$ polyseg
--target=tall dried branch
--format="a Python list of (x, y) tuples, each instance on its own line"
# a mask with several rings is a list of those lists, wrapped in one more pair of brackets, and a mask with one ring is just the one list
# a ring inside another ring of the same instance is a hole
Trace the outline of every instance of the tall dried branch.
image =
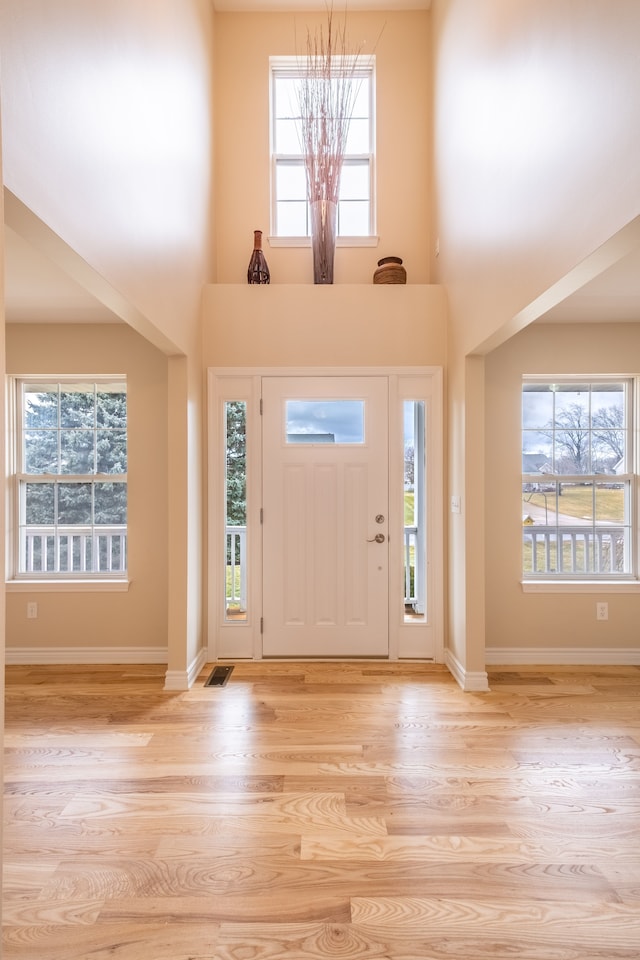
[(360, 48), (349, 50), (345, 23), (335, 25), (332, 7), (328, 12), (326, 32), (322, 25), (312, 33), (307, 30), (306, 57), (299, 90), (300, 123), (302, 148), (304, 154), (309, 202), (338, 202), (342, 166), (345, 154), (350, 123), (359, 87), (357, 75), (357, 67)]

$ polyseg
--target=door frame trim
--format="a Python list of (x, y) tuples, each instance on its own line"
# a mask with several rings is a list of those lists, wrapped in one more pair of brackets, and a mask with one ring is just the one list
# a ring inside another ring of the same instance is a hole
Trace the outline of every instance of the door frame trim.
[[(444, 463), (443, 367), (421, 366), (311, 367), (210, 367), (207, 371), (207, 595), (205, 599), (207, 636), (206, 645), (208, 663), (228, 658), (262, 660), (260, 620), (262, 598), (261, 537), (249, 538), (249, 562), (252, 572), (249, 588), (249, 616), (247, 621), (230, 625), (224, 620), (224, 604), (218, 586), (222, 574), (219, 545), (223, 542), (221, 526), (224, 506), (224, 459), (221, 452), (222, 426), (219, 410), (225, 399), (246, 399), (249, 416), (258, 424), (261, 380), (266, 377), (346, 377), (380, 376), (389, 378), (390, 392), (395, 383), (395, 397), (399, 400), (398, 384), (412, 376), (429, 380), (428, 481), (427, 489), (428, 545), (427, 591), (431, 599), (429, 624), (434, 633), (435, 662), (444, 662)], [(254, 429), (246, 457), (260, 464), (260, 470), (249, 470), (247, 478), (248, 526), (259, 530), (261, 479), (261, 430)], [(400, 628), (393, 630), (390, 611), (389, 636), (389, 660), (422, 658), (409, 654), (400, 655), (398, 636)], [(229, 396), (225, 389), (233, 379), (244, 381), (246, 396)], [(390, 422), (389, 441), (390, 458), (396, 455), (402, 440)], [(224, 639), (230, 630), (239, 642), (236, 646), (242, 651), (229, 655)], [(397, 486), (390, 482), (389, 498), (399, 495)], [(390, 575), (389, 586), (391, 597), (394, 584)]]

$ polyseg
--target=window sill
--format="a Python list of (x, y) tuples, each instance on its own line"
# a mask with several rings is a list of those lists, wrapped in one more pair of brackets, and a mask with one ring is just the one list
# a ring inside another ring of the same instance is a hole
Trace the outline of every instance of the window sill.
[[(311, 248), (311, 239), (309, 236), (301, 237), (290, 237), (270, 236), (267, 238), (270, 247), (295, 248)], [(336, 247), (377, 247), (379, 242), (379, 236), (336, 237)]]
[(28, 580), (10, 580), (6, 582), (6, 593), (27, 593), (92, 592), (96, 593), (105, 592), (127, 592), (131, 581), (127, 579), (104, 579), (86, 580), (58, 579), (42, 580), (38, 579)]
[(618, 581), (604, 580), (594, 580), (590, 581), (582, 580), (571, 581), (563, 580), (541, 580), (537, 581), (520, 581), (523, 593), (564, 593), (598, 594), (633, 593), (640, 592), (640, 580), (622, 580)]

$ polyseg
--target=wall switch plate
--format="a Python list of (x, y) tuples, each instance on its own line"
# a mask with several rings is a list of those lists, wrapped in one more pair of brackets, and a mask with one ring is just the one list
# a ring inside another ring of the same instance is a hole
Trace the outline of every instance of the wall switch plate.
[(26, 613), (28, 619), (36, 619), (38, 616), (38, 604), (35, 602), (28, 602), (27, 605), (27, 615)]

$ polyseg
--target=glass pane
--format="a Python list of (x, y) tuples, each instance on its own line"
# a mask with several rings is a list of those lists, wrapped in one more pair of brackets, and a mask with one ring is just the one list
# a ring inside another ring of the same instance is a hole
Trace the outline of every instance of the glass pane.
[(92, 483), (58, 483), (57, 488), (57, 522), (61, 525), (90, 525), (92, 518)]
[(60, 394), (60, 426), (65, 427), (85, 427), (92, 428), (95, 423), (95, 398), (93, 385), (88, 384), (75, 387), (62, 387)]
[(351, 444), (364, 442), (364, 400), (287, 400), (286, 405), (286, 443), (328, 443)]
[(123, 525), (127, 523), (127, 483), (106, 483), (96, 482), (94, 486), (94, 524), (99, 525)]
[(27, 431), (24, 436), (24, 472), (30, 474), (52, 473), (57, 474), (59, 470), (58, 453), (58, 430), (53, 430)]
[(580, 426), (581, 420), (577, 418), (572, 429), (564, 430), (557, 430), (554, 435), (554, 472), (561, 474), (586, 474), (591, 472), (590, 441), (589, 431)]
[(116, 384), (112, 388), (102, 385), (97, 395), (97, 426), (125, 430), (127, 423), (127, 394), (122, 384)]
[(365, 118), (368, 120), (370, 109), (370, 92), (371, 80), (369, 76), (364, 77), (358, 77), (354, 78), (355, 95), (353, 102), (352, 118)]
[(595, 521), (602, 524), (624, 524), (626, 512), (626, 483), (610, 483), (595, 484)]
[(354, 117), (350, 121), (347, 138), (345, 154), (370, 154), (372, 151), (371, 147), (370, 124), (368, 119), (358, 119)]
[(594, 473), (619, 474), (629, 472), (627, 460), (626, 425), (626, 397), (624, 384), (604, 384), (593, 390), (592, 403), (592, 424), (594, 431), (592, 438), (592, 457)]
[(555, 402), (555, 416), (556, 422), (562, 424), (567, 413), (576, 410), (581, 411), (575, 415), (582, 422), (589, 418), (590, 396), (590, 384), (560, 384), (552, 386)]
[(275, 124), (275, 142), (273, 146), (275, 153), (283, 155), (298, 155), (302, 153), (299, 127), (299, 123), (293, 119), (278, 119)]
[(226, 506), (224, 550), (225, 554), (225, 619), (247, 621), (247, 603), (248, 565), (247, 560), (247, 509), (246, 492), (247, 468), (246, 401), (226, 401), (224, 407), (226, 446), (225, 465), (225, 502)]
[(553, 393), (548, 384), (524, 384), (522, 398), (522, 424), (524, 429), (536, 429), (551, 426), (553, 418)]
[(60, 435), (60, 474), (87, 474), (95, 472), (95, 432), (91, 430), (61, 430)]
[(57, 384), (49, 385), (25, 385), (23, 389), (24, 409), (24, 427), (40, 429), (50, 427), (56, 428), (58, 424), (58, 395)]
[(126, 430), (96, 430), (96, 437), (97, 467), (97, 472), (113, 474), (127, 472), (127, 437)]
[(339, 205), (338, 215), (339, 225), (338, 234), (345, 237), (367, 236), (370, 232), (370, 204), (366, 201), (341, 201)]
[(425, 492), (425, 401), (404, 401), (403, 407), (404, 429), (404, 504), (404, 547), (403, 551), (404, 573), (404, 622), (424, 621), (426, 614), (426, 515)]
[(303, 163), (294, 163), (278, 162), (276, 169), (276, 185), (278, 200), (281, 201), (293, 200), (297, 201), (302, 200), (306, 200), (306, 175)]
[(547, 474), (553, 472), (553, 465), (551, 453), (551, 445), (547, 434), (536, 431), (523, 431), (523, 438), (522, 467), (522, 472), (526, 474)]
[(25, 521), (27, 525), (37, 526), (42, 525), (53, 525), (55, 517), (54, 483), (25, 483)]
[(340, 184), (340, 200), (369, 200), (369, 167), (368, 163), (344, 163), (342, 170)]
[(306, 200), (295, 202), (278, 202), (276, 211), (277, 217), (277, 228), (276, 232), (278, 236), (289, 237), (303, 237), (308, 235), (307, 218), (307, 207)]
[(277, 118), (296, 117), (299, 113), (299, 99), (300, 79), (294, 77), (278, 76), (274, 78), (274, 113)]

